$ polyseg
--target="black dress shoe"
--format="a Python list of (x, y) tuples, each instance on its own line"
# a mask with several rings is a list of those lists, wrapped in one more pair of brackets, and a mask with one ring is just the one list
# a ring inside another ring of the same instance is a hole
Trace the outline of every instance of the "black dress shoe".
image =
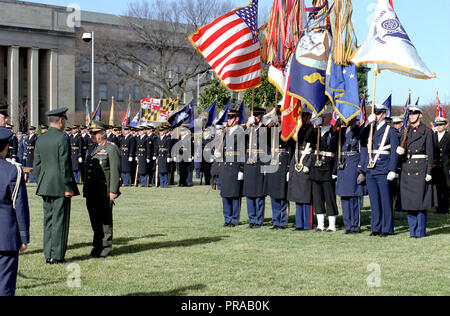
[(222, 226), (226, 227), (230, 226), (230, 223), (224, 223), (224, 225)]
[(250, 223), (249, 226), (250, 229), (253, 229), (255, 225), (256, 224)]
[(374, 236), (378, 236), (381, 234), (377, 232), (372, 232), (369, 236), (373, 237)]
[(49, 264), (53, 265), (54, 264), (65, 264), (70, 263), (73, 261), (62, 259), (50, 259), (50, 260)]
[(279, 226), (278, 229), (283, 230), (287, 229), (285, 228), (287, 227)]
[(229, 227), (236, 227), (236, 224), (231, 224), (230, 222)]
[(387, 236), (390, 234), (387, 233), (382, 233), (378, 236), (381, 238), (389, 237)]
[(305, 229), (301, 228), (295, 228), (294, 231), (302, 231)]
[(277, 230), (281, 228), (280, 227), (275, 225), (276, 226), (274, 226), (269, 229), (273, 230)]
[(345, 230), (345, 233), (343, 233), (347, 235), (353, 233), (349, 230)]
[(254, 224), (253, 228), (256, 229), (263, 227), (261, 226), (263, 225), (255, 224)]
[(320, 233), (324, 231), (323, 229), (317, 228), (315, 231), (315, 233)]
[(51, 264), (51, 260), (53, 260), (51, 258), (47, 258), (46, 260), (46, 264)]

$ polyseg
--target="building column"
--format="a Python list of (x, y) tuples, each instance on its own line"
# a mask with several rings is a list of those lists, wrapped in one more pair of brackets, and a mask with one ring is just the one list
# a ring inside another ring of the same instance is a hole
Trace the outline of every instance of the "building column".
[(12, 46), (8, 48), (7, 58), (8, 80), (8, 101), (10, 114), (10, 123), (14, 125), (17, 130), (19, 123), (19, 61), (19, 46)]
[(53, 110), (58, 108), (58, 53), (57, 49), (51, 49), (50, 53), (49, 72), (49, 110)]
[(39, 48), (30, 48), (28, 51), (28, 106), (30, 115), (30, 119), (29, 121), (30, 125), (37, 126), (39, 125)]

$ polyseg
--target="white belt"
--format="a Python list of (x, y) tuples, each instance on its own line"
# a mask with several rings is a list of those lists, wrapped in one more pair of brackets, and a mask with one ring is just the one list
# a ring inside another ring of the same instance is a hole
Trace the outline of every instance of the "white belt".
[(418, 155), (408, 155), (408, 159), (427, 159), (428, 157), (428, 155), (420, 154), (416, 154)]
[(391, 154), (390, 151), (384, 151), (374, 150), (373, 152), (374, 154), (385, 155), (389, 155)]
[(344, 156), (351, 156), (359, 154), (359, 152), (357, 151), (351, 151), (347, 152), (342, 152), (341, 154)]
[(331, 152), (327, 152), (321, 151), (319, 153), (320, 156), (328, 157), (332, 158), (335, 157), (335, 154)]

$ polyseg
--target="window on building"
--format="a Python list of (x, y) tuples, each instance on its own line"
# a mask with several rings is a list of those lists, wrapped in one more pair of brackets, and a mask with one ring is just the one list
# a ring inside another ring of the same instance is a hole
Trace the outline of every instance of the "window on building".
[(89, 58), (85, 57), (82, 57), (81, 60), (81, 71), (85, 73), (89, 72), (90, 70), (90, 62)]
[(99, 72), (102, 73), (106, 73), (107, 71), (106, 64), (102, 63), (100, 64), (99, 65)]
[(90, 92), (91, 94), (90, 90), (91, 89), (90, 87), (90, 83), (88, 82), (83, 82), (82, 85), (82, 97), (84, 100), (89, 99), (90, 99)]
[(140, 92), (139, 86), (134, 86), (132, 89), (132, 96), (133, 100), (139, 100), (140, 98), (139, 92)]
[(106, 101), (107, 99), (107, 85), (106, 83), (103, 83), (99, 84), (99, 99), (103, 101)]
[(117, 87), (116, 96), (116, 100), (119, 101), (123, 101), (124, 97), (124, 86), (122, 85), (118, 85)]

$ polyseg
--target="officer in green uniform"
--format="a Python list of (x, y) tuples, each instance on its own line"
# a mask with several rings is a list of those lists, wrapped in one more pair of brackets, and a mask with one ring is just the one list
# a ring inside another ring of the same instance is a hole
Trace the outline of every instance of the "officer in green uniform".
[(66, 113), (68, 108), (62, 108), (45, 113), (49, 118), (50, 127), (48, 132), (39, 137), (36, 143), (33, 168), (37, 184), (37, 188), (36, 195), (43, 197), (44, 219), (44, 255), (48, 264), (58, 264), (67, 262), (64, 259), (67, 246), (69, 227), (71, 199), (73, 196), (80, 195), (78, 189), (73, 177), (71, 161), (71, 154), (69, 141), (64, 133), (64, 129), (67, 118)]
[(115, 199), (120, 195), (120, 168), (121, 160), (120, 151), (116, 144), (106, 140), (106, 133), (107, 125), (98, 121), (93, 121), (88, 129), (91, 135), (93, 146), (90, 147), (86, 158), (85, 179), (83, 191), (86, 201), (92, 228), (94, 233), (93, 246), (90, 256), (98, 258), (102, 257), (106, 257), (112, 252), (113, 226), (113, 216), (112, 211)]

